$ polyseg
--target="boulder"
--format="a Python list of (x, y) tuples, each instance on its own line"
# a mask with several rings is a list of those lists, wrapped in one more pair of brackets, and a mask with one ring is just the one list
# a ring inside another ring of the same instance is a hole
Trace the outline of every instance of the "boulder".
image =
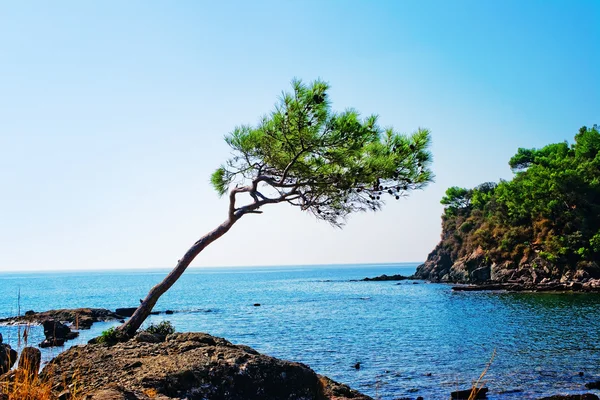
[(463, 400), (472, 399), (472, 398), (477, 399), (483, 399), (487, 398), (488, 388), (477, 388), (475, 393), (475, 397), (472, 397), (471, 394), (474, 390), (472, 388), (470, 389), (455, 391), (451, 392), (451, 399)]
[(38, 346), (42, 348), (54, 347), (59, 346), (64, 346), (65, 339), (59, 338), (49, 338), (51, 339), (46, 339), (39, 344)]
[(0, 375), (4, 374), (10, 370), (17, 360), (17, 352), (11, 348), (11, 346), (7, 344), (0, 344)]
[(49, 340), (54, 338), (58, 339), (62, 339), (69, 340), (75, 338), (78, 334), (70, 331), (72, 330), (69, 327), (62, 323), (55, 320), (51, 319), (43, 322), (44, 336)]
[(140, 331), (142, 332), (137, 333), (134, 339), (136, 342), (153, 343), (159, 343), (164, 341), (165, 340), (165, 336), (164, 335), (154, 334), (144, 331)]
[(560, 279), (560, 283), (567, 283), (571, 281), (572, 281), (573, 275), (571, 271), (566, 271)]
[(573, 276), (573, 280), (576, 282), (582, 282), (586, 279), (588, 279), (590, 278), (590, 274), (586, 271), (582, 269), (576, 270)]
[(102, 389), (86, 397), (87, 400), (125, 400), (138, 399), (133, 393), (126, 391), (120, 390), (116, 388), (111, 388), (109, 389)]
[(95, 322), (93, 318), (91, 317), (80, 317), (75, 323), (75, 328), (78, 329), (90, 329), (94, 322)]
[[(240, 399), (253, 400), (274, 400), (295, 399), (316, 400), (335, 399), (372, 400), (371, 398), (319, 375), (303, 364), (281, 360), (261, 354), (246, 346), (234, 345), (224, 339), (201, 333), (175, 333), (168, 336), (165, 341), (159, 343), (139, 342), (134, 340), (109, 346), (98, 344), (73, 347), (60, 354), (43, 369), (40, 377), (52, 386), (56, 394), (66, 389), (77, 379), (77, 386), (102, 390), (112, 389), (112, 393), (93, 393), (92, 400), (137, 400), (146, 399), (144, 393), (154, 392), (156, 399), (175, 398), (234, 400)], [(73, 371), (86, 372), (73, 378)]]
[(18, 365), (18, 369), (21, 370), (30, 375), (37, 375), (40, 368), (41, 362), (41, 353), (39, 349), (32, 347), (25, 347), (22, 351), (19, 360)]

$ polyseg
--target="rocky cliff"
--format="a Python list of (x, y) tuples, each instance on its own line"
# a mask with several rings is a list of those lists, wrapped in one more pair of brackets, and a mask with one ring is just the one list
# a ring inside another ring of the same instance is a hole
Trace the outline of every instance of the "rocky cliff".
[(508, 163), (515, 174), (512, 180), (484, 183), (472, 189), (450, 187), (441, 201), (445, 207), (442, 219), (442, 233), (440, 242), (416, 272), (417, 278), (456, 283), (514, 283), (535, 285), (576, 283), (587, 289), (600, 288), (600, 182), (600, 133), (597, 126), (590, 129), (582, 126), (571, 145), (566, 142), (551, 144), (539, 149), (521, 149)]

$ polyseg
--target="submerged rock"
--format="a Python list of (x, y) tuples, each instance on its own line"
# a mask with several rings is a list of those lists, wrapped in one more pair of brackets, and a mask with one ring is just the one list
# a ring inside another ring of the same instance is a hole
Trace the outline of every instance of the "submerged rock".
[(148, 400), (146, 393), (152, 392), (157, 394), (156, 398), (166, 399), (207, 399), (232, 400), (237, 399), (258, 400), (301, 399), (372, 400), (371, 398), (316, 373), (303, 364), (281, 360), (261, 354), (246, 346), (232, 344), (224, 339), (201, 333), (176, 333), (168, 336), (164, 342), (155, 343), (131, 341), (110, 346), (96, 344), (74, 347), (61, 354), (48, 364), (41, 373), (42, 379), (50, 382), (56, 393), (67, 390), (78, 370), (87, 373), (76, 376), (77, 384), (95, 399), (109, 398), (106, 389), (112, 390), (115, 399)]

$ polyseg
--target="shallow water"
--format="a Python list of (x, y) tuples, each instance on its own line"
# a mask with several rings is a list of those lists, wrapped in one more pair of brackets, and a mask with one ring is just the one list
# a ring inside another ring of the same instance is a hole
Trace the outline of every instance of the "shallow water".
[[(547, 394), (585, 392), (584, 383), (600, 379), (600, 296), (596, 294), (543, 294), (480, 292), (452, 292), (448, 285), (411, 282), (357, 282), (352, 280), (383, 274), (412, 274), (417, 264), (190, 269), (158, 303), (155, 310), (175, 310), (176, 314), (151, 316), (150, 323), (169, 319), (179, 331), (204, 331), (240, 344), (245, 344), (272, 356), (305, 363), (317, 371), (374, 397), (385, 399), (407, 398), (446, 399), (452, 390), (468, 387), (482, 372), (495, 350), (496, 355), (484, 379), (491, 399), (537, 398)], [(20, 289), (20, 311), (84, 307), (116, 308), (135, 305), (166, 274), (166, 270), (147, 271), (34, 273), (28, 274), (0, 273), (0, 318), (17, 314)], [(68, 344), (82, 344), (113, 324), (99, 323)], [(0, 326), (6, 342), (18, 348), (18, 327)], [(33, 327), (29, 342), (41, 342), (41, 328)], [(44, 359), (48, 360), (60, 350), (44, 351)], [(351, 367), (361, 361), (360, 371)], [(501, 393), (520, 389), (519, 393)]]

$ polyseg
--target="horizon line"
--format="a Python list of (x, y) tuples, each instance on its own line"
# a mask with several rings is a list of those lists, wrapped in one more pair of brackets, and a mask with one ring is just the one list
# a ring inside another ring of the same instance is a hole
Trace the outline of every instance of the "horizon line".
[[(379, 265), (386, 266), (406, 264), (421, 264), (425, 261), (404, 261), (400, 262), (381, 262), (359, 263), (303, 264), (281, 264), (222, 266), (190, 266), (186, 269), (222, 269), (232, 268), (236, 269), (253, 268), (273, 268), (282, 267), (286, 268), (301, 267), (325, 267), (348, 266), (377, 266)], [(0, 270), (0, 274), (16, 274), (43, 273), (89, 272), (103, 272), (110, 271), (114, 272), (121, 271), (139, 272), (146, 271), (170, 270), (175, 267), (162, 267), (154, 266), (152, 267), (129, 267), (125, 268), (117, 267), (95, 268), (86, 269), (78, 268), (39, 269), (23, 270)]]

